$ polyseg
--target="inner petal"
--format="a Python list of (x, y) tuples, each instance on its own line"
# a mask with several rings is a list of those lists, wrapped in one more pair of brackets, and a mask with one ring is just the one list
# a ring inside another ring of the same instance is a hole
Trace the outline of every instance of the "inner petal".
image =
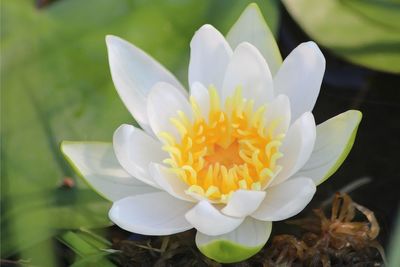
[(189, 120), (184, 112), (178, 111), (177, 116), (170, 119), (180, 134), (180, 139), (168, 132), (161, 132), (160, 136), (164, 141), (163, 149), (168, 152), (170, 157), (163, 161), (170, 166), (170, 170), (178, 175), (183, 181), (189, 185), (189, 193), (197, 194), (218, 203), (227, 203), (232, 193), (239, 189), (252, 190), (262, 190), (281, 169), (275, 162), (283, 155), (278, 151), (284, 135), (275, 131), (280, 120), (272, 121), (265, 125), (265, 112), (269, 112), (265, 105), (254, 109), (254, 101), (243, 98), (241, 89), (237, 88), (234, 94), (226, 98), (224, 105), (222, 107), (216, 88), (209, 88), (209, 95), (208, 118), (204, 118), (201, 108), (193, 97), (191, 103), (194, 116), (194, 120)]

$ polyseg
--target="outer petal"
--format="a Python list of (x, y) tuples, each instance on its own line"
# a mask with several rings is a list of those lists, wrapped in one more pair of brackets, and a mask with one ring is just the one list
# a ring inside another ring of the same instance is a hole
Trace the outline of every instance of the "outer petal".
[(150, 175), (148, 171), (148, 165), (152, 162), (162, 162), (162, 160), (168, 157), (168, 154), (161, 149), (162, 145), (159, 141), (154, 139), (143, 131), (130, 125), (123, 124), (114, 133), (113, 141), (114, 151), (119, 162), (126, 171), (140, 180), (152, 186), (158, 187), (158, 185)]
[(164, 81), (173, 85), (182, 92), (186, 92), (179, 82), (173, 75), (154, 59), (140, 49), (119, 37), (108, 35), (106, 39), (110, 67), (112, 78), (119, 95), (129, 111), (135, 118), (141, 126), (148, 129), (148, 123), (145, 98), (150, 90), (156, 82)]
[(163, 131), (174, 134), (175, 138), (180, 139), (180, 135), (176, 128), (171, 122), (171, 118), (178, 118), (178, 111), (182, 111), (190, 120), (192, 116), (192, 110), (187, 98), (182, 94), (180, 93), (178, 89), (167, 83), (157, 83), (152, 89), (148, 96), (147, 104), (148, 116), (151, 127), (155, 134), (158, 134)]
[(199, 107), (200, 111), (200, 114), (207, 122), (208, 120), (210, 105), (210, 99), (208, 89), (205, 88), (201, 83), (197, 82), (196, 82), (192, 84), (191, 89), (191, 97), (195, 100)]
[(289, 98), (285, 95), (279, 95), (271, 102), (267, 106), (267, 110), (265, 114), (265, 125), (269, 125), (272, 123), (278, 122), (277, 126), (275, 130), (275, 134), (286, 134), (290, 124), (291, 118), (291, 114), (290, 103)]
[(237, 217), (241, 218), (251, 214), (257, 209), (263, 200), (265, 196), (265, 191), (240, 190), (236, 190), (233, 194), (230, 200), (226, 206), (220, 211), (229, 216)]
[(265, 221), (278, 221), (287, 219), (297, 214), (304, 209), (311, 200), (316, 190), (316, 186), (312, 180), (308, 178), (301, 177), (288, 180), (276, 186), (271, 187), (266, 189), (266, 197), (258, 209), (252, 215), (254, 218)]
[(203, 254), (216, 261), (222, 263), (230, 263), (242, 261), (254, 255), (263, 248), (269, 237), (272, 229), (272, 223), (268, 222), (260, 221), (247, 217), (241, 225), (233, 231), (222, 235), (214, 236), (209, 236), (197, 231), (196, 238), (196, 245)]
[(67, 159), (74, 168), (94, 190), (105, 198), (111, 201), (115, 201), (123, 198), (129, 196), (157, 191), (159, 191), (134, 178), (125, 171), (118, 162), (113, 151), (112, 144), (110, 143), (92, 142), (75, 142), (63, 141), (61, 145), (61, 149)]
[(221, 88), (225, 71), (232, 54), (232, 50), (222, 34), (212, 26), (207, 24), (202, 26), (195, 34), (190, 44), (191, 50), (189, 68), (189, 83), (190, 87), (194, 82), (200, 82), (207, 87), (213, 85), (217, 88)]
[(222, 213), (206, 200), (204, 200), (199, 202), (196, 206), (186, 213), (185, 217), (189, 221), (191, 225), (199, 231), (205, 234), (213, 236), (218, 235), (224, 234), (233, 230), (237, 227), (243, 222), (244, 218), (235, 218), (224, 215)]
[(306, 162), (309, 158), (312, 152), (314, 145), (316, 137), (316, 128), (314, 119), (313, 115), (309, 112), (305, 113), (299, 118), (296, 121), (289, 129), (281, 147), (280, 150), (283, 154), (282, 158), (278, 160), (278, 164), (282, 166), (281, 172), (276, 176), (272, 182), (272, 186), (273, 185), (279, 184), (287, 179), (301, 168)]
[(273, 99), (273, 86), (272, 77), (267, 64), (265, 60), (258, 50), (254, 46), (249, 43), (241, 43), (235, 50), (226, 72), (223, 85), (222, 94), (223, 99), (233, 94), (236, 88), (241, 87), (243, 90), (243, 96), (246, 98), (255, 100), (256, 105), (264, 104)]
[(354, 110), (350, 110), (334, 117), (317, 126), (317, 132), (315, 146), (309, 160), (300, 170), (296, 175), (310, 177), (317, 185), (321, 183), (331, 176), (341, 165), (349, 153), (354, 142), (358, 127), (362, 117), (361, 112)]
[(313, 41), (301, 44), (290, 53), (288, 57), (284, 60), (283, 64), (274, 78), (274, 87), (275, 95), (284, 94), (288, 95), (291, 103), (292, 113), (292, 120), (295, 120), (305, 112), (312, 110), (318, 96), (325, 69), (325, 59), (322, 53), (318, 47)]
[(261, 53), (266, 60), (272, 74), (276, 73), (282, 63), (282, 58), (278, 46), (272, 33), (264, 19), (264, 18), (257, 4), (253, 3), (247, 6), (247, 7), (227, 34), (227, 40), (233, 49), (243, 42), (248, 42), (255, 46)]
[(173, 196), (181, 200), (195, 202), (193, 198), (186, 194), (185, 191), (188, 187), (188, 185), (182, 181), (179, 177), (172, 173), (168, 172), (167, 168), (159, 164), (154, 163), (150, 163), (149, 169), (151, 174), (153, 178), (157, 183), (160, 187)]
[(168, 235), (178, 233), (193, 228), (185, 219), (184, 214), (194, 205), (188, 202), (181, 201), (164, 192), (153, 193), (124, 198), (114, 203), (109, 213), (110, 219), (121, 228), (128, 231), (146, 235)]

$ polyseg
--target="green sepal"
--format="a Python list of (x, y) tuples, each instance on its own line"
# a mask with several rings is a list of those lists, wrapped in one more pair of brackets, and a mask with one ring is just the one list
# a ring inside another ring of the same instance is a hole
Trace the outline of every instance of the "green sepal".
[(247, 247), (230, 241), (224, 240), (216, 240), (204, 246), (198, 246), (199, 250), (206, 256), (220, 263), (230, 263), (239, 262), (247, 259), (251, 257), (257, 253), (263, 248), (264, 244), (254, 247)]

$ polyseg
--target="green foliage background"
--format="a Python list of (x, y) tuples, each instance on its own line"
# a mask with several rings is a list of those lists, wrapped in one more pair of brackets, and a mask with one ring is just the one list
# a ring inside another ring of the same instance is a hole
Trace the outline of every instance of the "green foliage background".
[(281, 0), (291, 15), (306, 33), (321, 45), (327, 47), (337, 55), (353, 63), (365, 66), (371, 69), (400, 74), (400, 0), (326, 0), (322, 1), (318, 0)]

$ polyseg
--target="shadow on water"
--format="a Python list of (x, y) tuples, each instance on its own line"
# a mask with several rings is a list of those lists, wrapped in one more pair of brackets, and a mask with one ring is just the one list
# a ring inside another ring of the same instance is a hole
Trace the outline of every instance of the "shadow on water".
[[(351, 191), (350, 194), (355, 201), (369, 208), (374, 211), (381, 226), (380, 240), (385, 247), (390, 239), (399, 205), (400, 171), (400, 75), (390, 74), (374, 71), (348, 63), (332, 54), (322, 47), (323, 52), (327, 61), (327, 68), (318, 101), (313, 111), (317, 124), (349, 109), (358, 109), (364, 114), (353, 149), (340, 169), (326, 182), (320, 186), (310, 208), (314, 208), (335, 192), (358, 179), (369, 177), (369, 182)], [(300, 43), (311, 39), (302, 31), (283, 9), (279, 38), (279, 45), (284, 57)]]

